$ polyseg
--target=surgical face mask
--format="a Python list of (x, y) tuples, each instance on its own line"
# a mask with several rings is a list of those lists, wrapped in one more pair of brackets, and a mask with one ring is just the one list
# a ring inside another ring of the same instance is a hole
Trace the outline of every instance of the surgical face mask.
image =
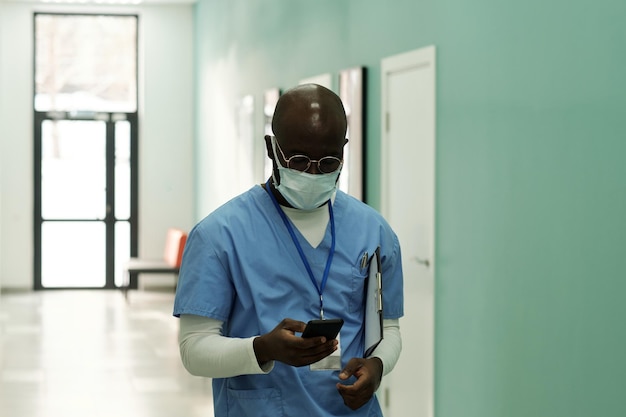
[(320, 206), (331, 198), (336, 189), (337, 182), (341, 169), (341, 165), (336, 171), (326, 174), (312, 174), (284, 167), (277, 156), (275, 138), (272, 138), (272, 146), (280, 177), (280, 183), (279, 185), (273, 170), (272, 175), (275, 187), (281, 194), (293, 207), (304, 210), (311, 210)]

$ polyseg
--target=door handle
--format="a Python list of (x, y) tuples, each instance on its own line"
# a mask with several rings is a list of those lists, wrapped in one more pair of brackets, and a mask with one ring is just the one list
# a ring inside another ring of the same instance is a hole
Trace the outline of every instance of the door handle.
[(423, 259), (416, 256), (410, 258), (415, 261), (419, 264), (424, 266), (428, 268), (430, 265), (430, 263), (428, 259)]

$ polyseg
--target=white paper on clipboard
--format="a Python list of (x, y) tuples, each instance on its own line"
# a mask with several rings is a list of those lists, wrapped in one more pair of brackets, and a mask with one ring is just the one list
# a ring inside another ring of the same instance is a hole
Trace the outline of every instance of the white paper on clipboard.
[(369, 260), (369, 275), (367, 279), (365, 295), (366, 296), (365, 309), (365, 326), (364, 330), (365, 336), (365, 349), (364, 358), (369, 357), (383, 338), (383, 316), (382, 293), (382, 279), (380, 255), (380, 248), (377, 248)]

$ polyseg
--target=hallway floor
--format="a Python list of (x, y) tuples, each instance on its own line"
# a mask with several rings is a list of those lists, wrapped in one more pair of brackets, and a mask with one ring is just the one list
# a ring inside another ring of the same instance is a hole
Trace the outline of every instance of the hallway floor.
[(45, 291), (1, 294), (0, 299), (0, 417), (197, 417), (209, 417), (213, 415), (210, 379), (195, 377), (187, 373), (180, 361), (177, 341), (178, 321), (171, 315), (174, 295), (170, 292), (130, 291), (128, 304), (120, 291)]

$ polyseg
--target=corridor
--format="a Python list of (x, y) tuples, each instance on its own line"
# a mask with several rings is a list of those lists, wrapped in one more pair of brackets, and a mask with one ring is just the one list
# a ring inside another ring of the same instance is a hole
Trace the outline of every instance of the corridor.
[(0, 417), (192, 417), (213, 415), (210, 379), (191, 376), (183, 367), (179, 358), (177, 340), (178, 323), (171, 313), (174, 296), (173, 292), (145, 291), (130, 291), (128, 304), (119, 291), (90, 291), (77, 290), (6, 293), (0, 296)]

